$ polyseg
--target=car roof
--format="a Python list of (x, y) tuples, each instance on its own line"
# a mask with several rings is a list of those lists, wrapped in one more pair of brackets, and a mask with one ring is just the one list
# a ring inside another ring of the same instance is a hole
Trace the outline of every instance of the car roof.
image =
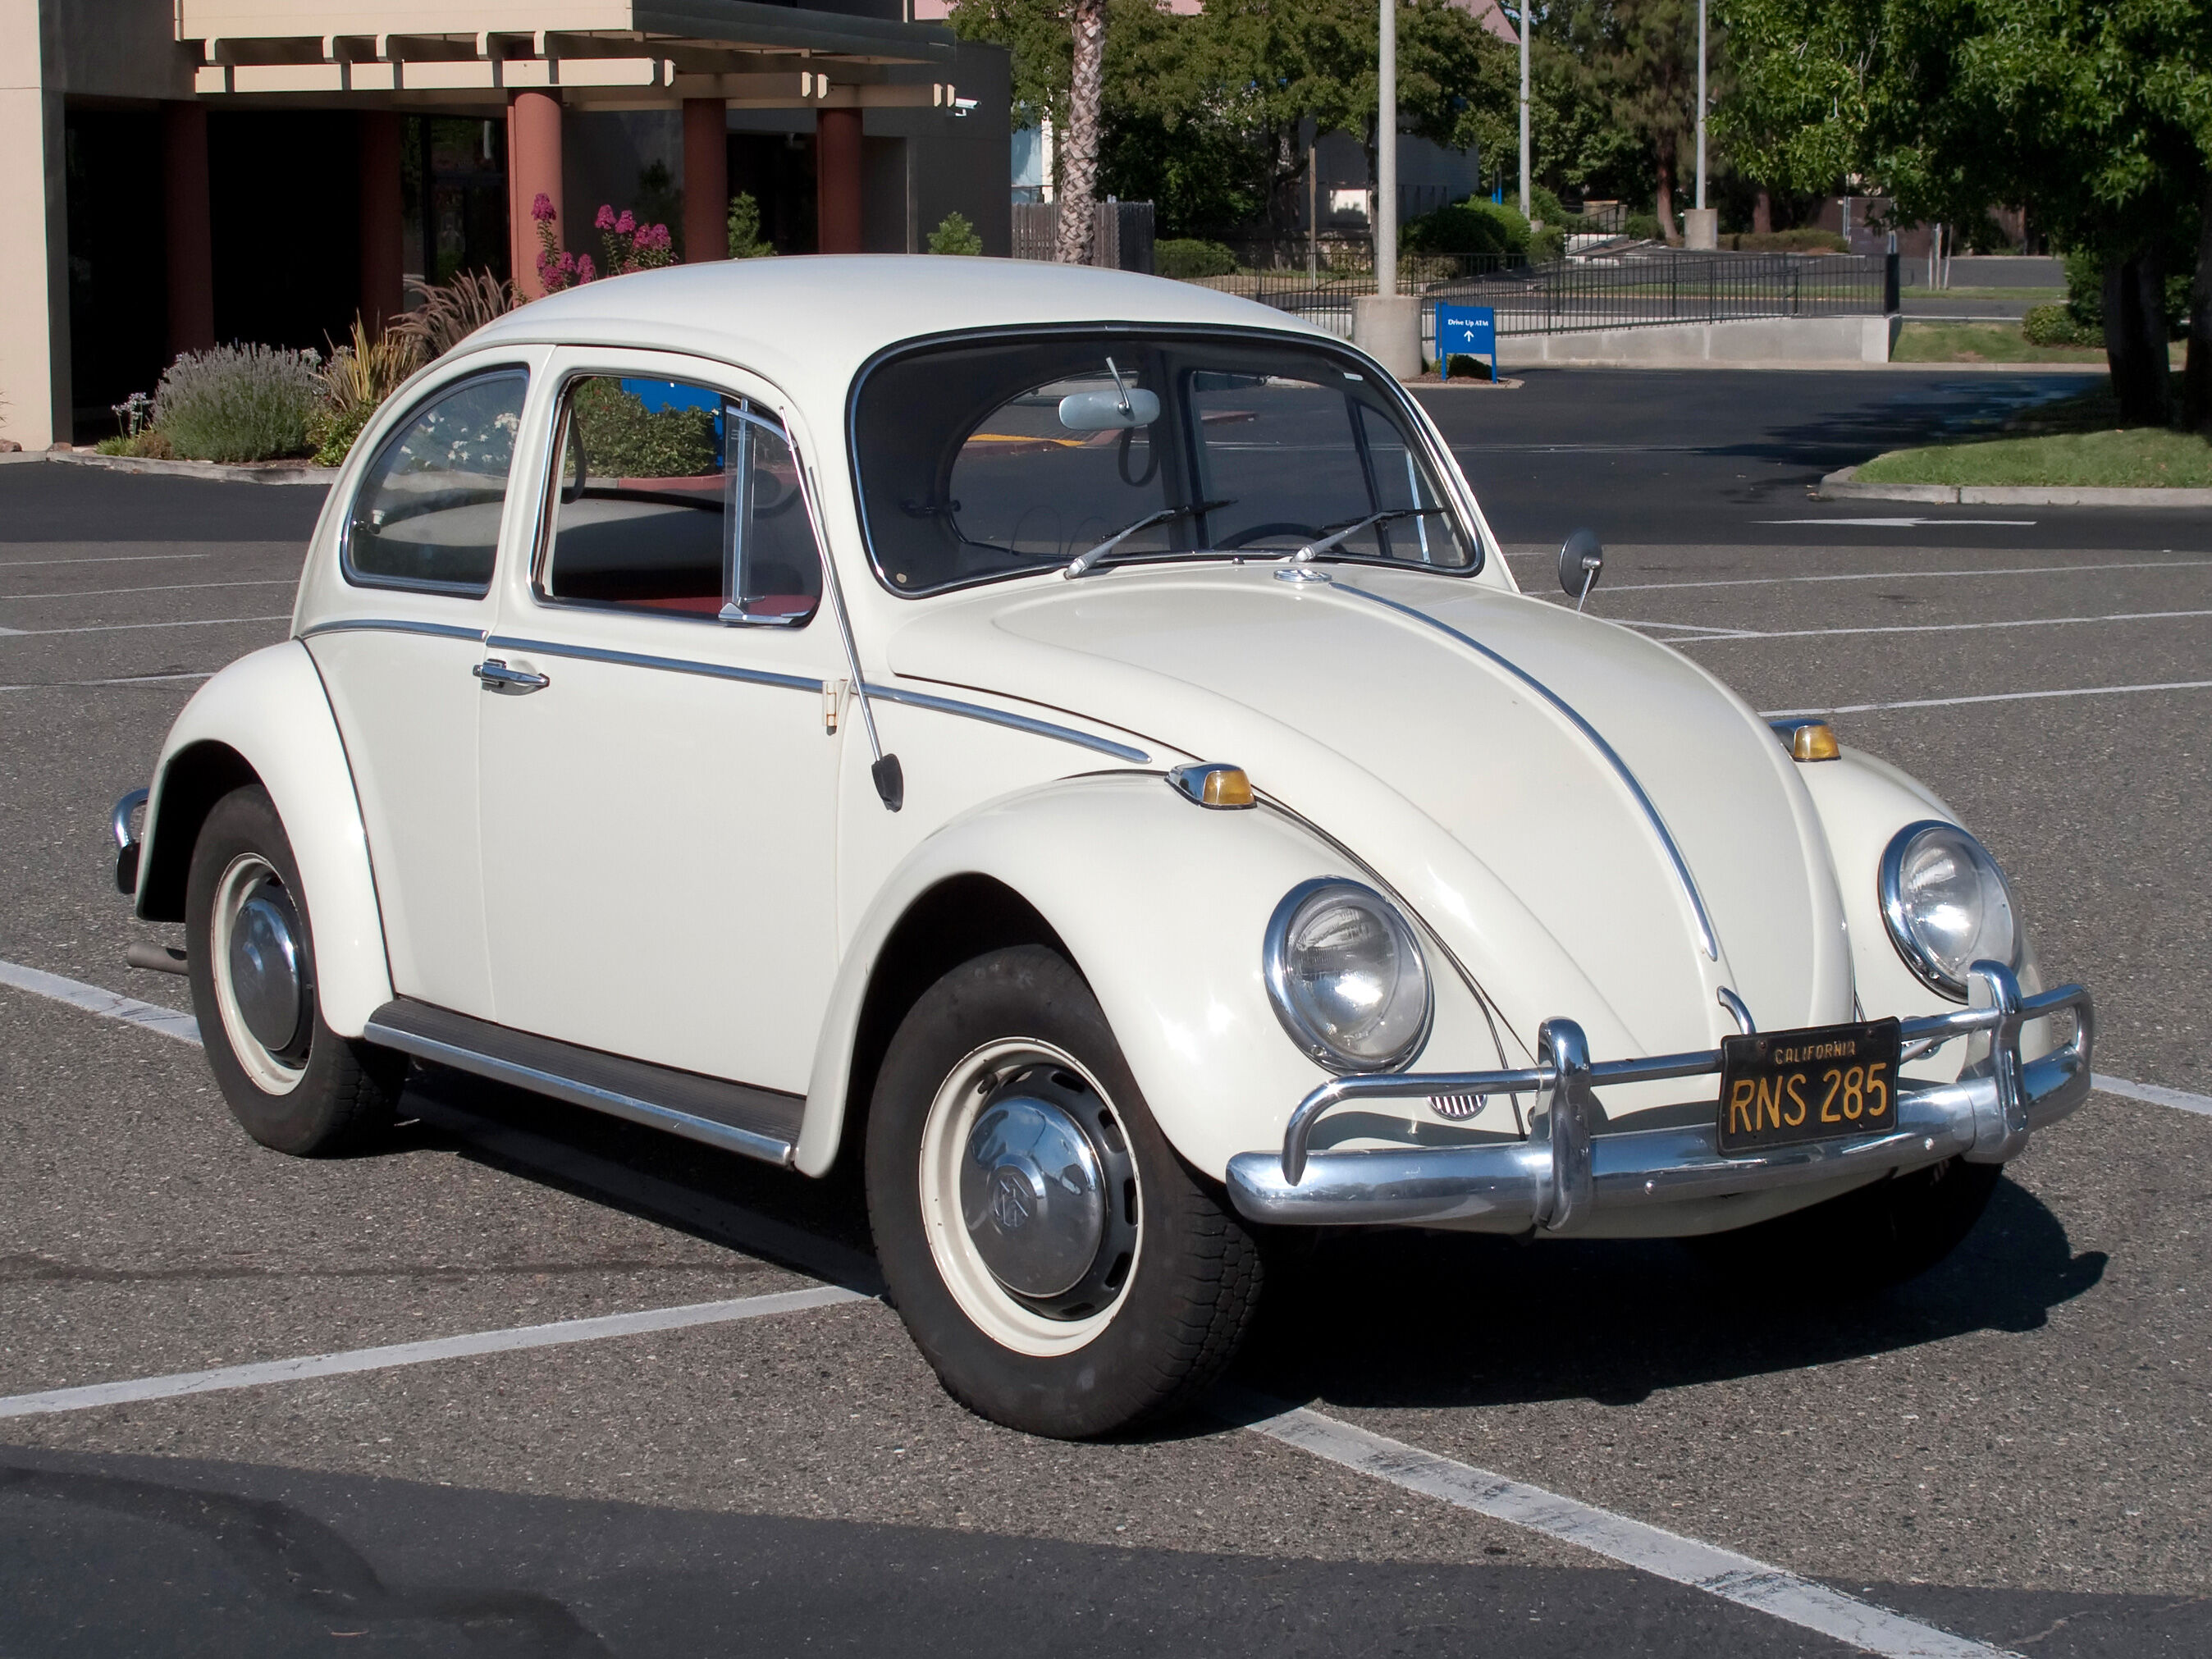
[(1127, 272), (1025, 260), (926, 255), (783, 256), (680, 265), (591, 283), (523, 306), (471, 336), (460, 349), (470, 353), (520, 343), (579, 343), (681, 350), (734, 362), (799, 395), (841, 398), (854, 371), (884, 348), (910, 339), (970, 329), (1091, 323), (1254, 327), (1334, 338), (1289, 313), (1200, 285)]

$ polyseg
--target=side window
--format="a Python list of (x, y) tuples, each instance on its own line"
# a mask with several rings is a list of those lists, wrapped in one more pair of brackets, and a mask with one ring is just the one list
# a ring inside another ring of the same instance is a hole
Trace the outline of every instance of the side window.
[(480, 597), (489, 589), (527, 381), (526, 372), (513, 368), (471, 378), (434, 396), (380, 451), (362, 476), (349, 521), (343, 563), (348, 580), (360, 585), (396, 586)]
[(779, 424), (744, 401), (690, 382), (588, 374), (570, 383), (561, 415), (561, 460), (549, 506), (538, 592), (547, 599), (732, 622), (804, 623), (819, 604), (823, 575), (793, 456)]

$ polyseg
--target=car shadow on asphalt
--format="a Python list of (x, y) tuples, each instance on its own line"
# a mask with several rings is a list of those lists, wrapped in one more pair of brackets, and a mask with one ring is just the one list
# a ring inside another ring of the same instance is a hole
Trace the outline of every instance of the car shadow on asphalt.
[(1978, 1331), (2027, 1332), (2043, 1326), (2051, 1309), (2095, 1287), (2107, 1266), (2103, 1252), (2074, 1252), (2060, 1219), (2032, 1194), (2006, 1179), (1969, 1238), (1935, 1270), (1885, 1292), (1851, 1297), (1823, 1291), (1819, 1263), (1807, 1263), (1783, 1295), (1732, 1281), (1723, 1249), (1716, 1261), (1671, 1241), (1565, 1241), (1537, 1244), (1468, 1234), (1382, 1232), (1328, 1237), (1273, 1274), (1255, 1330), (1236, 1369), (1238, 1381), (1277, 1399), (1377, 1407), (1488, 1406), (1583, 1398), (1609, 1405), (1635, 1404), (1663, 1389), (1794, 1370), (1902, 1350)]

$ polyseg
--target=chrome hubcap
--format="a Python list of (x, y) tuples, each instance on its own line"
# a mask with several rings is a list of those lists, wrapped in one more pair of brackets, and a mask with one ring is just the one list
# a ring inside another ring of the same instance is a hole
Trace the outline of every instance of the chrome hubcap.
[(296, 916), (286, 895), (272, 880), (264, 878), (243, 901), (233, 920), (228, 953), (229, 980), (240, 1017), (251, 1034), (272, 1054), (289, 1057), (297, 1044), (305, 1022), (304, 984)]
[(993, 1275), (1011, 1291), (1030, 1298), (1052, 1298), (1074, 1287), (1095, 1260), (1104, 1233), (1106, 1205), (1098, 1155), (1073, 1119), (1056, 1104), (1024, 1091), (994, 1099), (984, 1108), (969, 1135), (960, 1178), (962, 1217), (969, 1236)]

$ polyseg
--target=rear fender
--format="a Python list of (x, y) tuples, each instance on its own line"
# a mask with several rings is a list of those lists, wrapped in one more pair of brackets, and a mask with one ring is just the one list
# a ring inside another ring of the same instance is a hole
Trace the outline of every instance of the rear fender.
[(292, 641), (249, 654), (221, 671), (187, 703), (166, 738), (152, 784), (135, 900), (136, 913), (146, 921), (183, 921), (186, 877), (201, 824), (216, 800), (233, 788), (257, 781), (267, 791), (284, 826), (300, 872), (313, 933), (318, 995), (324, 1022), (340, 1036), (360, 1036), (368, 1013), (392, 997), (380, 912), (362, 817), (345, 751), (322, 682), (304, 645)]
[[(846, 948), (815, 1059), (795, 1163), (805, 1173), (823, 1174), (836, 1158), (849, 1115), (857, 1121), (874, 1073), (864, 1030), (887, 1034), (922, 988), (895, 960), (916, 932), (901, 924), (950, 889), (984, 897), (1016, 931), (994, 942), (1051, 942), (1065, 951), (1096, 994), (1157, 1122), (1185, 1159), (1218, 1180), (1233, 1153), (1279, 1143), (1290, 1110), (1328, 1075), (1292, 1044), (1275, 1017), (1261, 975), (1261, 941), (1274, 907), (1294, 884), (1321, 875), (1368, 879), (1361, 869), (1290, 818), (1267, 809), (1217, 811), (1196, 806), (1152, 774), (1115, 774), (1066, 780), (1001, 799), (952, 822), (916, 848), (878, 894)], [(1437, 1024), (1419, 1063), (1487, 1067), (1504, 1064), (1477, 1004), (1432, 945), (1429, 963), (1437, 993)], [(1497, 1127), (1511, 1127), (1511, 1105), (1501, 1100)]]

